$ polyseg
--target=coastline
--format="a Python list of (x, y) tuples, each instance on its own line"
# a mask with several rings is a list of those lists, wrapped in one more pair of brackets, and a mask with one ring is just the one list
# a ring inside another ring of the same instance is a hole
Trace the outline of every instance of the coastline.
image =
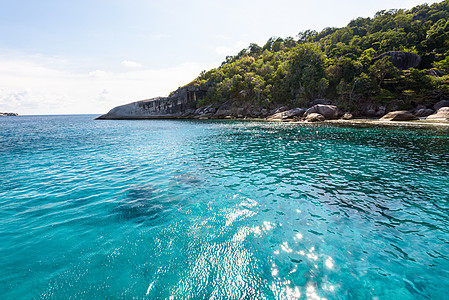
[(95, 120), (212, 120), (219, 120), (238, 121), (251, 122), (282, 123), (301, 124), (316, 125), (325, 124), (334, 125), (355, 126), (359, 127), (364, 126), (399, 127), (415, 127), (423, 128), (428, 127), (445, 128), (449, 128), (449, 121), (433, 120), (427, 120), (423, 119), (410, 121), (388, 121), (380, 120), (380, 118), (373, 119), (367, 118), (357, 118), (346, 120), (343, 119), (327, 120), (315, 122), (311, 122), (304, 120), (285, 119), (285, 120), (261, 118), (251, 118), (247, 117), (241, 118), (229, 116), (222, 118), (198, 116), (194, 117), (190, 116), (149, 116), (141, 117), (138, 116), (130, 118), (119, 118), (121, 117), (107, 119), (95, 118)]

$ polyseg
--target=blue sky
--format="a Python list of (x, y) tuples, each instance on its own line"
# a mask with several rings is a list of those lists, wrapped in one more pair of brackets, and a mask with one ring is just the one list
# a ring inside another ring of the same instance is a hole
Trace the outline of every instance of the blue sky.
[[(227, 55), (235, 54), (253, 42), (263, 45), (270, 36), (288, 37), (307, 29), (321, 30), (326, 27), (343, 27), (351, 20), (360, 16), (372, 17), (378, 10), (396, 8), (408, 8), (427, 2), (409, 0), (385, 1), (354, 1), (350, 0), (326, 1), (279, 0), (275, 1), (198, 0), (188, 1), (117, 0), (63, 1), (0, 0), (0, 111), (16, 112), (20, 114), (105, 113), (114, 106), (142, 99), (166, 95), (174, 89), (191, 81), (203, 70), (218, 66)], [(439, 1), (426, 1), (430, 4)]]

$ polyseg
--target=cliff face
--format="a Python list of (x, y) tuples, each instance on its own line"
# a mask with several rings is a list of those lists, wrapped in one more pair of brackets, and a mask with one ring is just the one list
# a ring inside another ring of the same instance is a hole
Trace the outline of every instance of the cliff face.
[(164, 118), (178, 118), (193, 113), (196, 108), (197, 101), (206, 95), (207, 92), (210, 87), (209, 85), (204, 85), (200, 86), (189, 86), (181, 88), (176, 91), (168, 97), (160, 97), (134, 102), (116, 107), (112, 109), (106, 114), (99, 117), (96, 119), (141, 119)]

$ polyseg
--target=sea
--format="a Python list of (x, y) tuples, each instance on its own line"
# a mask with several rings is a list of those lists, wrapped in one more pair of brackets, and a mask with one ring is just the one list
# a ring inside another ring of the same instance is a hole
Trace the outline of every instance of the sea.
[(224, 120), (94, 120), (95, 115), (63, 115), (0, 117), (0, 299), (447, 299), (449, 287), (449, 127), (428, 128), (279, 123)]

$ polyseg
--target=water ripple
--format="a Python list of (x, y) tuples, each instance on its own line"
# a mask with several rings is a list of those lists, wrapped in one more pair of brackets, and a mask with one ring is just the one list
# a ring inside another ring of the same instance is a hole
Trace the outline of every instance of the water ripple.
[(0, 287), (6, 298), (158, 298), (193, 299), (212, 298), (259, 299), (374, 298), (399, 299), (445, 298), (449, 275), (449, 132), (444, 129), (382, 128), (223, 121), (113, 121), (95, 122), (85, 116), (23, 117), (0, 121), (2, 168), (0, 172)]

